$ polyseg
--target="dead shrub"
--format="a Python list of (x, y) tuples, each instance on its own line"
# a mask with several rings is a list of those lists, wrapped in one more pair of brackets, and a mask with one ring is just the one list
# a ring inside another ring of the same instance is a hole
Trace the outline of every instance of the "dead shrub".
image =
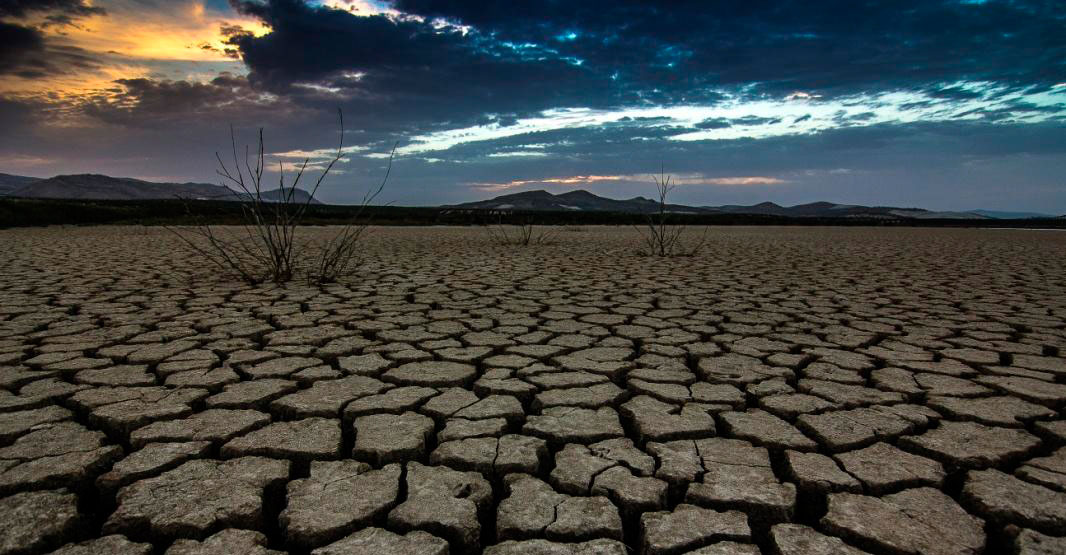
[(298, 188), (309, 167), (310, 158), (304, 158), (287, 184), (285, 166), (278, 161), (278, 188), (272, 191), (265, 189), (266, 160), (263, 129), (259, 128), (257, 146), (254, 154), (245, 146), (243, 158), (239, 155), (235, 133), (231, 125), (231, 162), (227, 163), (220, 154), (216, 153), (218, 167), (216, 171), (241, 207), (242, 221), (239, 231), (218, 230), (197, 215), (189, 199), (184, 199), (187, 213), (197, 223), (187, 228), (167, 227), (178, 236), (187, 248), (226, 274), (251, 284), (268, 282), (283, 283), (292, 280), (299, 270), (303, 270), (309, 282), (318, 283), (335, 280), (350, 269), (356, 257), (360, 240), (364, 235), (368, 224), (364, 219), (366, 209), (384, 188), (390, 174), (395, 148), (390, 156), (387, 171), (380, 185), (365, 195), (354, 217), (334, 236), (315, 246), (297, 234), (318, 189), (335, 165), (342, 158), (344, 137), (343, 114), (338, 110), (340, 137), (335, 155), (327, 162), (309, 190), (303, 191)]
[(559, 230), (552, 226), (536, 226), (532, 217), (521, 219), (517, 223), (505, 224), (501, 215), (499, 223), (486, 227), (492, 240), (502, 246), (520, 246), (543, 245), (553, 242)]
[(641, 226), (633, 225), (640, 235), (640, 241), (635, 253), (641, 256), (678, 257), (688, 257), (695, 256), (704, 246), (706, 239), (706, 229), (703, 234), (695, 243), (687, 244), (682, 239), (688, 226), (673, 223), (667, 200), (669, 193), (677, 186), (672, 182), (672, 177), (661, 170), (660, 176), (651, 175), (656, 186), (657, 200), (657, 209), (646, 214), (646, 222)]

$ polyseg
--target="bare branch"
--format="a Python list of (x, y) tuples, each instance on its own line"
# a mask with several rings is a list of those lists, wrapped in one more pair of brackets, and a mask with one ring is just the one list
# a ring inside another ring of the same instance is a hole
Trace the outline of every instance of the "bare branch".
[(668, 257), (673, 256), (694, 256), (703, 246), (706, 239), (706, 231), (700, 240), (690, 249), (683, 248), (682, 236), (686, 230), (685, 226), (670, 223), (671, 215), (667, 202), (669, 194), (676, 186), (671, 175), (665, 174), (665, 167), (663, 164), (659, 175), (652, 175), (651, 177), (655, 185), (658, 199), (656, 208), (645, 214), (645, 225), (641, 227), (633, 226), (640, 235), (640, 246), (637, 254), (648, 256)]

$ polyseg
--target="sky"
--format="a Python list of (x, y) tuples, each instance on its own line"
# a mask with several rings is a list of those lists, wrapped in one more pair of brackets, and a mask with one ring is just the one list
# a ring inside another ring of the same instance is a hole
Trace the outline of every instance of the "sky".
[(229, 152), (231, 125), (239, 145), (255, 142), (257, 128), (263, 128), (272, 184), (306, 158), (316, 171), (336, 152), (343, 113), (344, 155), (317, 195), (325, 202), (356, 203), (383, 176), (391, 149), (397, 146), (389, 183), (377, 201), (403, 205), (450, 204), (539, 188), (558, 193), (582, 188), (613, 199), (652, 194), (651, 174), (665, 171), (676, 178), (672, 202), (699, 205), (830, 202), (951, 210), (988, 209), (1066, 213), (1066, 7), (1058, 0), (780, 0), (687, 0), (637, 2), (628, 0), (0, 0), (0, 172), (44, 177), (73, 173), (98, 173), (157, 181), (217, 183), (215, 152)]

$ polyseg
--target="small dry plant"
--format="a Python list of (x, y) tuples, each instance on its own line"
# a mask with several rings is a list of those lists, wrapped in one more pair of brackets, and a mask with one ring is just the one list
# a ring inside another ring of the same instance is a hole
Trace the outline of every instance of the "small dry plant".
[(219, 166), (216, 171), (241, 207), (242, 222), (238, 231), (217, 229), (196, 215), (188, 199), (184, 199), (186, 211), (196, 223), (188, 228), (168, 228), (178, 236), (189, 249), (222, 271), (251, 284), (268, 282), (283, 283), (292, 280), (300, 267), (306, 268), (307, 281), (315, 283), (334, 281), (351, 267), (368, 224), (362, 221), (365, 210), (384, 188), (391, 170), (395, 146), (389, 160), (385, 177), (379, 186), (365, 195), (354, 216), (336, 235), (315, 248), (308, 242), (297, 237), (297, 232), (321, 184), (342, 156), (344, 136), (343, 114), (338, 110), (340, 137), (336, 153), (326, 164), (303, 199), (297, 194), (299, 185), (308, 169), (310, 158), (305, 158), (287, 185), (284, 165), (278, 161), (278, 189), (270, 192), (265, 189), (264, 177), (266, 169), (263, 129), (259, 128), (257, 149), (254, 154), (245, 146), (243, 159), (239, 156), (235, 134), (231, 125), (231, 163), (227, 164), (219, 153), (215, 153)]
[(660, 176), (652, 175), (657, 190), (657, 209), (646, 214), (646, 221), (643, 226), (633, 226), (640, 233), (640, 244), (636, 252), (642, 256), (677, 257), (690, 257), (696, 255), (703, 246), (706, 240), (706, 233), (694, 244), (687, 245), (681, 240), (688, 227), (670, 222), (667, 198), (676, 185), (671, 183), (672, 177), (661, 170)]
[(502, 246), (524, 246), (549, 244), (554, 240), (558, 230), (550, 226), (546, 227), (536, 227), (531, 217), (514, 224), (503, 224), (502, 215), (498, 224), (487, 226), (488, 232), (493, 241)]

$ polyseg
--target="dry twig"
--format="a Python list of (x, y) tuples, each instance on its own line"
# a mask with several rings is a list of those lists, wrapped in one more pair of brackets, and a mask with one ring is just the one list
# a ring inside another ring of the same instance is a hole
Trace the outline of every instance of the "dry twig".
[(663, 168), (659, 176), (651, 175), (657, 190), (657, 209), (646, 214), (646, 223), (641, 227), (633, 226), (640, 234), (641, 245), (636, 252), (643, 256), (671, 257), (676, 256), (694, 256), (703, 246), (706, 240), (706, 231), (701, 237), (696, 244), (686, 247), (681, 239), (688, 227), (682, 225), (671, 223), (667, 199), (668, 195), (677, 186), (672, 182), (672, 176), (666, 175)]

